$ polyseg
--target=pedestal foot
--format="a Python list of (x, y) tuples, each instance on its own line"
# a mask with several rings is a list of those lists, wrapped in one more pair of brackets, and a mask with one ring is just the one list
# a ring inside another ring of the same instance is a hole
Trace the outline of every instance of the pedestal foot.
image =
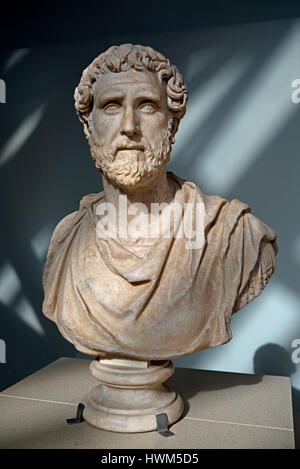
[[(122, 359), (104, 360), (92, 360), (90, 367), (91, 374), (102, 383), (93, 389), (82, 401), (84, 405), (83, 417), (85, 421), (96, 427), (115, 432), (144, 432), (156, 430), (157, 426), (156, 415), (163, 413), (167, 415), (169, 425), (175, 422), (183, 413), (184, 405), (180, 396), (168, 386), (163, 384), (174, 372), (174, 366), (169, 360), (152, 362), (139, 362), (135, 360), (124, 360), (123, 366)], [(143, 363), (147, 366), (140, 366)]]

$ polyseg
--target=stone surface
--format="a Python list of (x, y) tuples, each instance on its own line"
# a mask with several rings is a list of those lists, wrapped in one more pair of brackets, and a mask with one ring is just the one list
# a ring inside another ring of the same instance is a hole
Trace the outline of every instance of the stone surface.
[[(174, 358), (228, 342), (231, 338), (230, 321), (233, 314), (261, 293), (275, 269), (275, 257), (277, 252), (276, 233), (252, 214), (248, 205), (235, 199), (230, 201), (215, 195), (207, 196), (192, 182), (185, 181), (166, 170), (178, 125), (185, 112), (187, 91), (180, 73), (166, 58), (149, 47), (123, 45), (113, 47), (95, 59), (83, 73), (80, 83), (75, 91), (75, 106), (85, 132), (96, 167), (102, 172), (104, 192), (85, 196), (81, 201), (79, 210), (65, 217), (56, 228), (51, 241), (43, 281), (45, 296), (42, 310), (48, 318), (56, 322), (62, 335), (82, 352), (96, 356), (119, 356), (147, 361)], [(159, 231), (148, 231), (149, 220), (154, 221)], [(154, 212), (153, 204), (164, 204), (160, 211)], [(175, 208), (179, 210), (180, 216), (172, 218)], [(195, 239), (188, 237), (193, 230)]]
[(185, 404), (184, 417), (170, 427), (175, 436), (163, 438), (156, 432), (133, 434), (114, 433), (95, 428), (85, 422), (72, 426), (67, 425), (65, 419), (75, 416), (76, 408), (82, 397), (97, 382), (89, 374), (89, 360), (62, 358), (13, 386), (0, 393), (0, 411), (1, 415), (0, 438), (0, 448), (104, 448), (108, 449), (121, 448), (171, 448), (175, 449), (194, 448), (294, 448), (294, 438), (290, 378), (283, 377), (230, 373), (177, 368), (167, 383), (181, 393)]
[(85, 407), (83, 413), (84, 420), (98, 428), (110, 431), (131, 433), (152, 431), (157, 429), (156, 415), (165, 413), (169, 424), (176, 422), (183, 413), (184, 405), (180, 396), (168, 386), (163, 384), (174, 372), (174, 367), (171, 361), (157, 362), (152, 362), (146, 367), (141, 367), (139, 362), (135, 360), (110, 359), (92, 360), (90, 367), (91, 374), (101, 383), (90, 391), (82, 401)]
[(120, 367), (141, 368), (148, 368), (152, 362), (148, 361), (143, 361), (130, 359), (126, 359), (122, 358), (122, 359), (113, 358), (109, 357), (111, 358), (101, 358), (101, 364), (110, 366), (114, 367), (122, 366)]

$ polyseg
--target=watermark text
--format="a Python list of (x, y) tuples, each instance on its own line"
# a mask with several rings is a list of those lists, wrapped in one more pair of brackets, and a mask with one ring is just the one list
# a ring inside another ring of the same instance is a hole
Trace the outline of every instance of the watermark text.
[(300, 363), (300, 339), (294, 339), (291, 344), (291, 347), (295, 349), (292, 354), (292, 359), (293, 363), (298, 364)]
[(0, 339), (0, 363), (6, 363), (6, 344), (4, 340), (2, 339)]
[(166, 203), (150, 203), (150, 211), (144, 203), (133, 203), (128, 206), (127, 195), (120, 195), (118, 206), (108, 202), (100, 203), (97, 208), (96, 213), (99, 218), (96, 227), (97, 237), (104, 239), (108, 237), (113, 238), (123, 238), (135, 240), (141, 238), (162, 238), (166, 239), (177, 238), (184, 238), (187, 249), (201, 249), (204, 244), (204, 226), (205, 208), (203, 202), (187, 203), (181, 204), (176, 202)]
[(294, 104), (296, 104), (300, 103), (300, 79), (294, 79), (291, 84), (291, 87), (295, 89), (293, 91), (291, 94), (291, 99)]
[(0, 103), (6, 103), (6, 85), (4, 80), (2, 79), (0, 79)]

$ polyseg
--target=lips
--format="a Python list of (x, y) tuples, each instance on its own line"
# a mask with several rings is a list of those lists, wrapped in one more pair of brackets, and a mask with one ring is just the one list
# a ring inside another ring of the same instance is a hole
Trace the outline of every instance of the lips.
[(144, 147), (142, 146), (135, 145), (133, 146), (123, 146), (118, 148), (117, 151), (128, 150), (137, 150), (144, 151)]
[(113, 158), (115, 159), (118, 152), (123, 151), (130, 151), (134, 150), (146, 152), (146, 148), (145, 145), (141, 142), (137, 142), (139, 143), (132, 141), (132, 142), (124, 140), (118, 143), (114, 146), (113, 153)]

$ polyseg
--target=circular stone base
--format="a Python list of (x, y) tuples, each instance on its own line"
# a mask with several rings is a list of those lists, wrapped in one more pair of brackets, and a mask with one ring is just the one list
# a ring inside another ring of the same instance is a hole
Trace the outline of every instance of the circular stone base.
[[(173, 374), (174, 368), (171, 362), (156, 364), (144, 369), (136, 369), (111, 367), (110, 371), (112, 384), (108, 384), (108, 373), (107, 366), (101, 366), (101, 362), (93, 361), (90, 368), (93, 375), (103, 383), (94, 388), (82, 401), (85, 407), (83, 411), (83, 417), (85, 421), (94, 426), (109, 431), (131, 433), (153, 431), (157, 429), (156, 415), (163, 413), (167, 414), (169, 425), (177, 421), (184, 411), (184, 404), (180, 396), (166, 385), (160, 383)], [(100, 379), (103, 371), (103, 381)], [(136, 386), (132, 382), (136, 380)]]

